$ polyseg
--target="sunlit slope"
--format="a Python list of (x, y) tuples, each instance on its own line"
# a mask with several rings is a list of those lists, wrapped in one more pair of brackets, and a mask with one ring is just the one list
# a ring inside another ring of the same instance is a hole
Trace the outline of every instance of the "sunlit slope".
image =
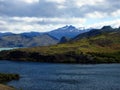
[(56, 54), (63, 53), (71, 51), (73, 51), (77, 53), (81, 52), (85, 53), (90, 52), (95, 52), (106, 53), (110, 53), (120, 51), (120, 32), (109, 32), (111, 33), (106, 33), (95, 36), (89, 38), (85, 38), (78, 40), (72, 41), (62, 44), (60, 44), (48, 47), (37, 47), (31, 48), (21, 49), (22, 51), (33, 52), (38, 52), (44, 54)]

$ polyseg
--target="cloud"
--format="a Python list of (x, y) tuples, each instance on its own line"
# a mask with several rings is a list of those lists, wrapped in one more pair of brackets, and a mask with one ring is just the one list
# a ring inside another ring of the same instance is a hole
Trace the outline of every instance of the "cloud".
[(46, 18), (32, 17), (13, 17), (8, 19), (11, 20), (15, 22), (19, 22), (32, 23), (46, 24), (58, 24), (56, 23), (65, 24), (69, 24), (72, 23), (70, 24), (84, 23), (85, 21), (85, 19), (83, 18), (73, 18), (75, 17), (67, 18)]
[[(97, 24), (104, 25), (108, 24), (116, 26), (120, 25), (119, 23), (120, 13), (120, 4), (119, 6), (120, 0), (78, 0), (0, 0), (0, 31), (11, 31), (15, 32), (32, 31), (46, 31), (54, 29), (58, 27), (71, 24), (76, 26), (79, 27), (83, 26), (87, 27), (90, 26), (88, 27), (94, 26), (92, 27), (100, 26)], [(100, 22), (95, 22), (97, 21), (102, 21)], [(110, 20), (105, 20), (108, 19)], [(112, 21), (111, 19), (112, 17)]]
[(36, 3), (40, 2), (38, 1), (40, 0), (20, 0), (22, 1), (29, 4)]
[(8, 29), (10, 32), (14, 32), (18, 33), (22, 32), (33, 31), (44, 32), (52, 30), (66, 25), (66, 24), (69, 25), (81, 26), (85, 21), (85, 19), (81, 18), (49, 18), (33, 17), (0, 17), (0, 24), (1, 24), (0, 26), (4, 28), (0, 28), (1, 31), (4, 32), (2, 31), (6, 32)]
[(118, 27), (117, 28), (120, 26), (120, 19), (115, 19), (117, 20), (106, 21), (93, 24), (86, 26), (88, 27), (101, 28), (104, 26), (106, 26), (110, 25), (114, 28)]
[(36, 17), (62, 17), (67, 16), (72, 17), (70, 16), (75, 17), (84, 17), (86, 14), (94, 12), (100, 12), (109, 14), (115, 11), (119, 10), (120, 6), (119, 4), (120, 2), (119, 0), (117, 0), (113, 2), (113, 0), (86, 0), (88, 1), (84, 0), (68, 0), (70, 1), (66, 0), (11, 0), (13, 1), (9, 0), (2, 0), (0, 3), (0, 8), (1, 6), (0, 13), (1, 15), (12, 16), (21, 16), (25, 17), (23, 16)]
[(113, 12), (110, 14), (115, 17), (120, 17), (120, 10), (117, 10)]
[(89, 18), (104, 18), (108, 15), (105, 13), (103, 13), (95, 11), (95, 12), (90, 13), (86, 14), (86, 17)]
[(46, 0), (46, 2), (51, 2), (55, 3), (62, 4), (66, 2), (66, 0)]
[(98, 5), (99, 2), (99, 5), (104, 3), (105, 0), (76, 0), (75, 3), (78, 7), (80, 7), (88, 5), (94, 6)]

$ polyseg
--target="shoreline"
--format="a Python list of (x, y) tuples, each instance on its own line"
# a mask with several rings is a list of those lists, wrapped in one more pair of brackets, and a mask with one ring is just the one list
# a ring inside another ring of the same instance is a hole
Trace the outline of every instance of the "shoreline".
[(107, 64), (116, 63), (120, 63), (120, 58), (119, 56), (120, 52), (108, 53), (81, 53), (83, 52), (79, 53), (74, 52), (76, 51), (71, 51), (63, 53), (53, 54), (42, 54), (39, 52), (31, 52), (19, 50), (12, 50), (8, 51), (4, 51), (0, 52), (0, 60), (5, 60), (16, 61), (20, 61), (39, 62), (54, 63), (62, 63), (77, 64)]
[(10, 86), (2, 84), (0, 84), (0, 90), (16, 90), (16, 89)]
[(0, 73), (0, 90), (15, 90), (15, 88), (6, 84), (6, 83), (11, 81), (14, 80), (19, 80), (20, 76), (17, 74), (12, 74), (4, 73)]

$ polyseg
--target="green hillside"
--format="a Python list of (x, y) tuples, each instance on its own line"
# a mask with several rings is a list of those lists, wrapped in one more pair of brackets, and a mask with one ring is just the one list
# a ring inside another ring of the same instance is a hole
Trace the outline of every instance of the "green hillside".
[[(39, 47), (29, 48), (19, 49), (8, 51), (4, 51), (0, 52), (0, 58), (3, 59), (19, 60), (30, 61), (50, 62), (68, 63), (120, 63), (120, 28), (116, 29), (113, 29), (109, 31), (101, 29), (102, 30), (99, 30), (100, 33), (95, 34), (99, 31), (98, 30), (94, 31), (94, 33), (90, 34), (88, 34), (92, 32), (91, 31), (86, 33), (81, 34), (78, 36), (77, 36), (77, 39), (75, 38), (70, 41), (63, 44), (53, 45), (55, 46), (43, 47)], [(81, 37), (82, 35), (85, 37)], [(80, 35), (80, 38), (78, 38), (79, 37)], [(88, 36), (85, 36), (86, 35)]]

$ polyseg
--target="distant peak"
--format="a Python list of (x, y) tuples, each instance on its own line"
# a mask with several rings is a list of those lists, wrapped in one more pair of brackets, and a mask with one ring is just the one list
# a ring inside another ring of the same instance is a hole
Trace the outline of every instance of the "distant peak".
[(75, 29), (77, 28), (71, 25), (67, 25), (63, 27), (60, 29), (69, 30)]
[(75, 28), (75, 27), (71, 25), (67, 25), (64, 27)]
[(110, 26), (103, 26), (102, 29), (112, 29), (112, 27)]

